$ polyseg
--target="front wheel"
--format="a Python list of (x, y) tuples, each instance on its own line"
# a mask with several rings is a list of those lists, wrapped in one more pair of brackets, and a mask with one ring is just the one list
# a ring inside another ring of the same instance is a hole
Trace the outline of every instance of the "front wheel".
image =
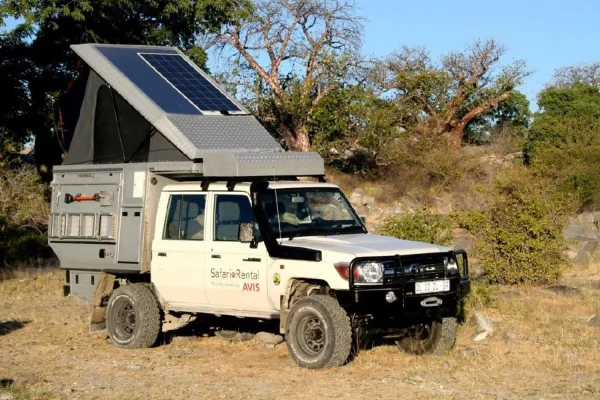
[(316, 295), (302, 298), (293, 305), (288, 316), (286, 328), (286, 341), (289, 353), (299, 366), (312, 369), (320, 369), (343, 365), (349, 358), (352, 345), (352, 332), (349, 318), (345, 311), (334, 298), (324, 295)]
[(441, 354), (454, 347), (456, 339), (457, 319), (453, 317), (449, 317), (439, 320), (417, 325), (410, 328), (406, 337), (396, 342), (397, 346), (408, 353), (415, 354)]
[(145, 348), (153, 346), (157, 340), (161, 326), (161, 318), (159, 305), (152, 291), (147, 285), (139, 284), (124, 285), (115, 290), (109, 300), (106, 319), (108, 332), (112, 342), (118, 347), (129, 348)]

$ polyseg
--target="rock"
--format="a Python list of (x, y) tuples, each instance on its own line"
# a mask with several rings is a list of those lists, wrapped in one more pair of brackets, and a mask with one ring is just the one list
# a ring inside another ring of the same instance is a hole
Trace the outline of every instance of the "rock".
[(469, 266), (469, 275), (471, 279), (477, 279), (482, 277), (485, 276), (485, 271), (482, 265), (478, 263), (474, 263), (470, 265)]
[(585, 235), (585, 229), (583, 225), (576, 219), (570, 218), (569, 222), (563, 231), (564, 238), (568, 241), (576, 241), (576, 239)]
[(523, 157), (523, 152), (521, 151), (522, 152), (517, 152), (506, 155), (504, 158), (507, 161), (511, 161), (515, 159), (522, 159)]
[(552, 286), (546, 288), (546, 289), (555, 293), (571, 297), (576, 296), (581, 294), (581, 293), (580, 289), (575, 288), (564, 285), (554, 285)]
[(264, 344), (265, 346), (270, 345), (275, 346), (283, 342), (283, 337), (280, 335), (273, 334), (268, 332), (258, 332), (255, 336), (254, 338), (259, 342)]
[(378, 207), (375, 203), (375, 197), (366, 195), (365, 194), (362, 198), (362, 204), (365, 205), (373, 205)]
[(337, 149), (333, 148), (332, 147), (329, 151), (329, 154), (334, 155), (339, 155), (340, 153)]
[(473, 322), (475, 322), (480, 332), (481, 331), (485, 331), (489, 333), (493, 333), (493, 324), (483, 313), (479, 311), (475, 311), (472, 318)]
[(475, 246), (475, 244), (473, 236), (467, 233), (462, 230), (457, 230), (453, 232), (453, 244), (455, 248), (461, 248), (467, 251), (468, 254), (472, 254)]
[(480, 331), (473, 336), (473, 341), (475, 342), (479, 342), (485, 340), (489, 334), (489, 332), (487, 331)]
[(588, 326), (589, 325), (593, 327), (600, 327), (600, 315), (595, 315), (587, 319)]
[(594, 224), (595, 220), (594, 213), (592, 212), (586, 212), (582, 213), (577, 216), (577, 220), (582, 224), (584, 225), (588, 225), (592, 226)]
[(351, 195), (350, 194), (349, 200), (353, 206), (359, 207), (364, 205), (363, 198), (365, 195), (364, 191), (361, 189), (355, 189)]
[(473, 356), (477, 354), (477, 351), (474, 349), (469, 347), (465, 347), (461, 352), (461, 355), (465, 357), (469, 357)]
[(143, 369), (143, 366), (138, 364), (122, 364), (120, 367), (120, 369), (125, 370), (139, 370)]
[(12, 394), (9, 392), (4, 390), (0, 390), (0, 400), (11, 400), (14, 398)]
[(215, 336), (216, 336), (225, 341), (234, 342), (242, 342), (251, 340), (255, 336), (249, 333), (233, 331), (229, 330), (222, 330), (218, 331), (215, 331)]
[(437, 197), (434, 198), (435, 207), (438, 213), (443, 215), (447, 215), (451, 213), (452, 211), (452, 206), (449, 202), (444, 200), (444, 199)]

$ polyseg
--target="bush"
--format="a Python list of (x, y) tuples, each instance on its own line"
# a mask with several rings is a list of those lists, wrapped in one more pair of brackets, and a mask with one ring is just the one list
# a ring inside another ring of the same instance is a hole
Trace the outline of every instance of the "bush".
[(47, 245), (47, 227), (49, 207), (46, 197), (47, 187), (40, 183), (39, 175), (33, 166), (24, 166), (13, 169), (5, 168), (0, 169), (0, 266), (23, 264), (28, 264), (35, 261), (41, 256), (46, 256), (50, 255)]
[(515, 167), (496, 179), (485, 210), (466, 212), (459, 216), (459, 225), (473, 233), (475, 237), (478, 256), (486, 272), (490, 283), (510, 284), (527, 283), (543, 283), (556, 281), (570, 265), (563, 252), (566, 245), (562, 232), (568, 213), (572, 210), (573, 202), (571, 198), (558, 195), (552, 182), (534, 174), (525, 167)]
[(451, 221), (445, 217), (431, 213), (425, 210), (420, 210), (413, 214), (409, 214), (400, 218), (394, 217), (387, 218), (383, 223), (379, 230), (380, 234), (391, 236), (402, 239), (431, 243), (444, 246), (448, 245), (452, 242), (451, 227)]

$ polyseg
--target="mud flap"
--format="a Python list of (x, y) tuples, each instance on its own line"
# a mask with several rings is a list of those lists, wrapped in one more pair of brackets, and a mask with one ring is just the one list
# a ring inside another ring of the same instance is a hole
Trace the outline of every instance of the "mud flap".
[(115, 277), (114, 275), (103, 272), (99, 277), (92, 301), (92, 311), (90, 317), (89, 333), (101, 331), (106, 329), (106, 310), (103, 306), (104, 299), (108, 299), (113, 292)]

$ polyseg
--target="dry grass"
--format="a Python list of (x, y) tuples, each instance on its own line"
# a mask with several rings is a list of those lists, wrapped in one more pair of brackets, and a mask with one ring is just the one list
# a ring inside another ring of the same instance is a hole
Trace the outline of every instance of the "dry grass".
[(600, 290), (586, 283), (590, 277), (570, 278), (581, 285), (581, 296), (569, 297), (536, 287), (504, 288), (495, 294), (496, 300), (482, 310), (496, 322), (494, 335), (479, 344), (470, 341), (475, 329), (469, 321), (461, 327), (456, 348), (443, 356), (410, 356), (389, 345), (361, 352), (348, 366), (322, 371), (301, 370), (292, 364), (284, 344), (270, 351), (254, 342), (228, 343), (214, 337), (178, 338), (157, 348), (141, 350), (119, 350), (98, 334), (88, 335), (86, 321), (89, 307), (76, 299), (61, 297), (61, 275), (55, 271), (32, 276), (26, 275), (0, 283), (0, 321), (19, 321), (24, 324), (0, 336), (0, 379), (15, 381), (9, 386), (16, 398), (81, 399), (151, 399), (178, 398), (242, 399), (246, 398), (277, 399), (351, 398), (470, 399), (585, 399), (600, 398), (600, 330), (587, 325), (586, 318), (600, 311)]

